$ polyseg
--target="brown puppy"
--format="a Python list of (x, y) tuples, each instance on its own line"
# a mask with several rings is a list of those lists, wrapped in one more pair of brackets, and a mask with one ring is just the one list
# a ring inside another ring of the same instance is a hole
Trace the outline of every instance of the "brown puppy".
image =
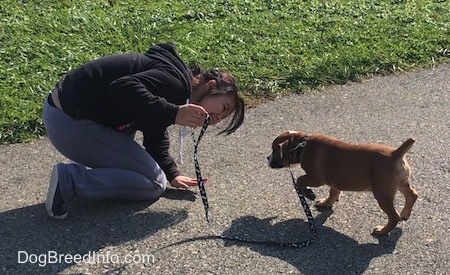
[[(414, 139), (408, 139), (397, 149), (385, 145), (375, 144), (361, 144), (357, 145), (344, 142), (332, 137), (318, 134), (308, 135), (304, 132), (294, 132), (290, 131), (280, 134), (272, 143), (272, 152), (267, 159), (271, 168), (280, 168), (287, 167), (298, 162), (306, 173), (298, 178), (296, 184), (308, 198), (307, 187), (315, 187), (326, 185), (331, 187), (328, 198), (317, 201), (316, 206), (321, 207), (331, 207), (338, 199), (341, 191), (372, 191), (380, 207), (388, 215), (388, 223), (384, 226), (377, 226), (372, 233), (376, 236), (385, 235), (395, 228), (401, 219), (407, 220), (411, 214), (412, 208), (418, 196), (416, 191), (409, 184), (410, 168), (404, 156), (414, 143)], [(398, 189), (405, 197), (405, 206), (399, 215), (396, 210), (393, 201)]]

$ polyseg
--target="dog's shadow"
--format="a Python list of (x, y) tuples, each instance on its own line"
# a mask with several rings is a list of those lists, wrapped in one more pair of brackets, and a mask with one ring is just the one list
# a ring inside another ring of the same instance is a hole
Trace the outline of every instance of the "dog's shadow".
[[(355, 240), (332, 229), (322, 225), (325, 221), (332, 211), (322, 211), (315, 219), (317, 228), (317, 236), (309, 246), (301, 248), (292, 248), (267, 246), (263, 244), (245, 243), (237, 241), (225, 240), (225, 246), (245, 246), (263, 255), (278, 258), (289, 263), (294, 266), (303, 274), (363, 274), (367, 269), (371, 260), (382, 255), (392, 253), (395, 249), (398, 240), (401, 235), (402, 231), (398, 228), (392, 231), (388, 237), (381, 238), (377, 239), (377, 243), (360, 244)], [(279, 242), (300, 242), (310, 239), (312, 235), (307, 221), (296, 219), (274, 223), (272, 218), (261, 219), (253, 216), (244, 216), (233, 221), (231, 226), (222, 234), (226, 236), (241, 236), (244, 238), (252, 238), (260, 240), (267, 240)]]
[(76, 263), (58, 262), (47, 264), (37, 262), (33, 263), (27, 262), (27, 255), (47, 255), (51, 252), (55, 252), (61, 255), (84, 255), (101, 251), (106, 247), (119, 245), (131, 241), (138, 241), (154, 234), (160, 230), (177, 224), (186, 219), (188, 215), (185, 210), (180, 210), (165, 212), (148, 210), (149, 205), (153, 202), (104, 201), (100, 202), (73, 204), (70, 208), (73, 212), (66, 220), (56, 221), (48, 217), (43, 204), (39, 204), (11, 210), (0, 213), (0, 235), (1, 239), (0, 260), (0, 266), (10, 274), (54, 274), (62, 272)]

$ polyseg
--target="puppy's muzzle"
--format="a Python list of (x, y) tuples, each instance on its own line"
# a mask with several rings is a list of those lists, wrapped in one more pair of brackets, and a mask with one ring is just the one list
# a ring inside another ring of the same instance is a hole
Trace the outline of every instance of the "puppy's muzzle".
[(267, 157), (269, 167), (275, 169), (280, 168), (284, 168), (283, 164), (282, 163), (278, 163), (273, 157), (273, 153), (271, 154)]

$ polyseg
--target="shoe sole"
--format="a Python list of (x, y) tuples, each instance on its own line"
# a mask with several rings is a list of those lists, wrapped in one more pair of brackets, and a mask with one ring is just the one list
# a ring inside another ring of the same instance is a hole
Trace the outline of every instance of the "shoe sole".
[(59, 178), (57, 165), (56, 164), (53, 168), (52, 172), (49, 186), (46, 200), (45, 204), (48, 215), (54, 219), (61, 220), (66, 218), (68, 214), (67, 212), (64, 214), (59, 216), (54, 214), (52, 210), (53, 202), (58, 182)]

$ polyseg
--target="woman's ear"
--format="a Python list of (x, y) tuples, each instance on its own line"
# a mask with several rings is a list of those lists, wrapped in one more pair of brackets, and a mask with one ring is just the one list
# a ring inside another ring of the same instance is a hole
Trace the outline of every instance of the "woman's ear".
[(191, 97), (191, 103), (197, 104), (201, 99), (211, 91), (211, 89), (215, 88), (217, 86), (217, 82), (213, 79), (212, 79), (203, 84), (203, 83), (200, 85), (193, 85), (193, 87)]
[(206, 90), (208, 91), (212, 89), (213, 88), (217, 87), (217, 83), (216, 80), (212, 79), (210, 80), (206, 83)]

